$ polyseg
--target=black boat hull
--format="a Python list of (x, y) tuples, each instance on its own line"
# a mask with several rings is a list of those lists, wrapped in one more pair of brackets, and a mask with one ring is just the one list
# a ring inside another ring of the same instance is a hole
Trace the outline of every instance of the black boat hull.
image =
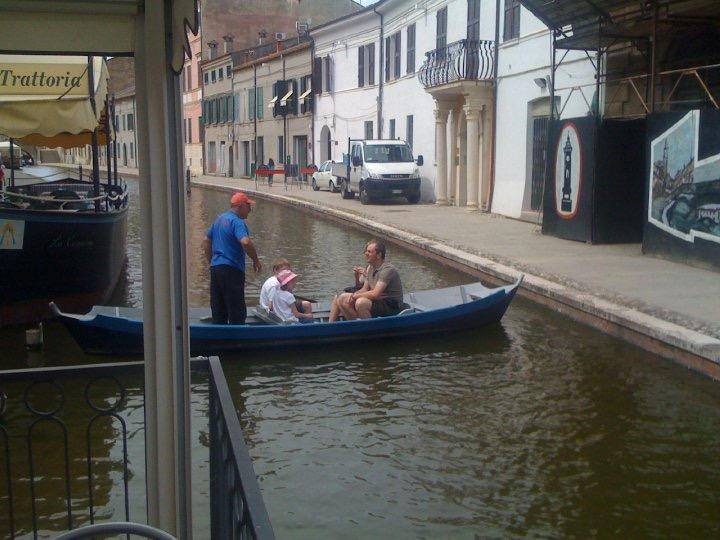
[(53, 300), (64, 309), (83, 311), (108, 300), (116, 285), (125, 260), (127, 231), (127, 208), (106, 212), (61, 212), (0, 208), (0, 234), (6, 234), (0, 240), (2, 263), (0, 274), (0, 325), (35, 322), (54, 316), (47, 304)]

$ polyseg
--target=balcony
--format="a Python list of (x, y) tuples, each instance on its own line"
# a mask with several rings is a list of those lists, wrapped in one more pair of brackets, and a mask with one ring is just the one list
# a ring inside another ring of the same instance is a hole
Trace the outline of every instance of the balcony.
[(469, 81), (492, 81), (494, 74), (494, 42), (487, 40), (473, 40), (463, 39), (426, 53), (426, 58), (418, 73), (419, 82), (427, 89), (431, 89), (458, 82)]
[[(147, 538), (169, 538), (166, 534), (146, 526), (144, 400), (143, 361), (62, 368), (17, 370), (0, 372), (0, 538), (26, 537), (47, 538), (69, 530), (68, 538), (89, 538), (101, 532), (144, 533)], [(200, 358), (191, 362), (193, 392), (191, 410), (196, 429), (192, 439), (203, 442), (188, 450), (208, 456), (194, 459), (203, 473), (195, 477), (193, 491), (204, 496), (194, 496), (193, 503), (195, 529), (214, 539), (236, 538), (273, 539), (274, 535), (223, 371), (218, 358)], [(93, 531), (92, 527), (107, 529)]]

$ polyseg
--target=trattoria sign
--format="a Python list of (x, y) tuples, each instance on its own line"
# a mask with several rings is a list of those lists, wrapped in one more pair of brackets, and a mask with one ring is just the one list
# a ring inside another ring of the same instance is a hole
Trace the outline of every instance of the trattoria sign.
[(0, 63), (0, 95), (33, 95), (72, 96), (88, 96), (88, 89), (87, 64), (47, 64), (25, 63)]

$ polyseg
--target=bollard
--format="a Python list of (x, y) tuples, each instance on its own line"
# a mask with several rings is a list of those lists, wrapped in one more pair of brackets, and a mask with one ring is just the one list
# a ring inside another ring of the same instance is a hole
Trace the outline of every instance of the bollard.
[(25, 346), (27, 350), (38, 350), (42, 349), (43, 345), (43, 326), (40, 322), (37, 328), (27, 329), (25, 333)]

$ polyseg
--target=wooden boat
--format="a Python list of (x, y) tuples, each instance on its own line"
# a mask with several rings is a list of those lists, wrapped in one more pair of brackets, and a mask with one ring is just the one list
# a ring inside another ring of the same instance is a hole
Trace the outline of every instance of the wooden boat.
[[(405, 295), (406, 309), (396, 316), (350, 321), (327, 322), (329, 304), (315, 304), (313, 323), (283, 323), (261, 308), (249, 308), (246, 325), (217, 325), (209, 323), (209, 309), (193, 309), (190, 313), (191, 354), (208, 354), (226, 351), (335, 343), (414, 335), (422, 335), (477, 328), (499, 322), (503, 316), (522, 281), (522, 276), (515, 284), (488, 289), (480, 283), (410, 293)], [(96, 306), (86, 315), (64, 313), (54, 304), (50, 304), (53, 310), (85, 352), (95, 354), (124, 355), (143, 354), (143, 333), (142, 310), (138, 308), (110, 307)]]
[[(21, 88), (7, 87), (0, 88), (0, 134), (9, 137), (7, 144), (11, 154), (20, 156), (22, 144), (28, 148), (51, 147), (75, 148), (90, 145), (92, 152), (92, 172), (88, 181), (73, 178), (74, 172), (48, 167), (26, 167), (21, 171), (10, 168), (0, 192), (0, 325), (35, 322), (52, 316), (47, 304), (53, 299), (68, 309), (83, 311), (108, 300), (117, 283), (125, 261), (128, 199), (126, 187), (118, 178), (116, 156), (114, 177), (112, 173), (112, 106), (107, 94), (109, 74), (103, 58), (0, 55), (0, 62), (15, 74), (12, 80), (28, 80)], [(106, 145), (107, 182), (100, 182), (99, 144)], [(51, 80), (59, 83), (60, 87), (43, 85)]]

